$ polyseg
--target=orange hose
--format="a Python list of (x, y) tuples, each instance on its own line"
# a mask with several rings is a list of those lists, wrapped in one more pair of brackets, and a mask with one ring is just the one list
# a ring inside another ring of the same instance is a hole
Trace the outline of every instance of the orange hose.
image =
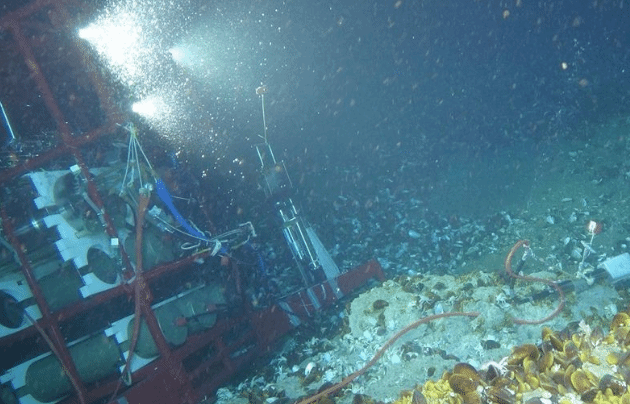
[[(476, 317), (481, 314), (478, 312), (450, 312), (424, 317), (410, 324), (398, 332), (386, 342), (365, 366), (345, 378), (340, 382), (326, 389), (319, 393), (297, 402), (295, 404), (311, 404), (316, 402), (321, 398), (329, 395), (349, 384), (358, 377), (363, 374), (378, 361), (389, 347), (402, 336), (420, 325), (437, 319), (457, 316)], [(529, 248), (529, 240), (518, 240), (507, 255), (504, 263), (507, 274), (513, 278), (527, 281), (542, 282), (552, 287), (559, 293), (560, 301), (557, 308), (548, 316), (540, 320), (529, 320), (517, 318), (512, 319), (517, 324), (540, 324), (550, 320), (558, 315), (564, 307), (565, 301), (565, 297), (563, 291), (555, 282), (545, 279), (536, 277), (519, 275), (514, 273), (511, 266), (511, 263), (515, 254), (521, 247), (525, 248)]]
[(363, 374), (379, 360), (388, 348), (406, 333), (416, 328), (420, 325), (426, 323), (442, 318), (453, 317), (457, 316), (476, 317), (481, 314), (478, 312), (452, 312), (433, 315), (422, 318), (408, 325), (393, 336), (385, 343), (367, 364), (357, 371), (348, 376), (338, 383), (326, 389), (321, 392), (296, 403), (297, 404), (308, 404), (313, 403), (321, 398), (330, 394), (349, 384), (358, 377)]
[(519, 275), (513, 272), (511, 265), (512, 260), (516, 252), (522, 247), (528, 249), (529, 247), (529, 240), (518, 240), (506, 256), (504, 264), (506, 273), (513, 278), (527, 281), (540, 282), (544, 283), (554, 288), (559, 293), (559, 303), (556, 309), (550, 314), (544, 318), (539, 320), (529, 320), (518, 318), (513, 318), (513, 321), (517, 324), (533, 324), (531, 325), (541, 324), (550, 320), (557, 316), (564, 307), (565, 301), (564, 291), (554, 282), (546, 279), (530, 276), (525, 276)]
[(142, 248), (143, 232), (144, 218), (149, 201), (149, 197), (141, 192), (139, 201), (136, 225), (136, 239), (135, 243), (136, 265), (136, 277), (134, 287), (135, 308), (134, 311), (134, 324), (132, 337), (129, 351), (129, 355), (126, 362), (125, 371), (128, 371), (134, 353), (138, 338), (140, 326), (141, 312), (141, 308), (140, 304), (141, 300), (141, 293), (143, 289), (144, 281), (142, 274), (143, 269), (142, 264)]
[(136, 265), (135, 271), (136, 275), (134, 283), (134, 296), (135, 302), (133, 331), (129, 349), (129, 354), (125, 363), (123, 374), (119, 380), (118, 384), (112, 395), (110, 402), (115, 398), (120, 388), (125, 372), (131, 373), (130, 369), (131, 363), (137, 343), (140, 329), (141, 311), (141, 293), (146, 285), (142, 276), (142, 244), (144, 219), (150, 198), (148, 194), (140, 192), (136, 222), (136, 239), (135, 243)]
[(45, 331), (29, 313), (24, 309), (24, 314), (46, 342), (50, 348), (52, 352), (58, 360), (64, 372), (70, 381), (77, 394), (78, 400), (80, 404), (86, 404), (87, 402), (80, 387), (79, 383), (73, 376), (66, 368), (63, 363), (61, 354)]

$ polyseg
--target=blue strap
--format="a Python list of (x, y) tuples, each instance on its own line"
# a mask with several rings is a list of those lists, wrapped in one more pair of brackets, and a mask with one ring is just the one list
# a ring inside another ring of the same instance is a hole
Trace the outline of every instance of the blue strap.
[(208, 238), (203, 234), (198, 231), (188, 224), (181, 214), (178, 211), (174, 205), (170, 194), (166, 186), (161, 179), (157, 179), (156, 182), (157, 192), (160, 198), (165, 204), (169, 209), (171, 213), (180, 224), (187, 230), (189, 234), (195, 237), (208, 241)]

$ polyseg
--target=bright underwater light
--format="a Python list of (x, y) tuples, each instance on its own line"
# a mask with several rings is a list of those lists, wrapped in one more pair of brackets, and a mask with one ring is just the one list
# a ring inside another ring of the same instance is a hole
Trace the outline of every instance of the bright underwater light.
[(149, 97), (134, 103), (132, 106), (132, 111), (140, 115), (149, 120), (155, 120), (157, 119), (170, 113), (169, 108), (167, 104), (160, 97), (154, 96)]
[(142, 118), (153, 127), (159, 129), (163, 134), (176, 132), (176, 128), (184, 122), (187, 115), (176, 89), (172, 86), (166, 85), (160, 88), (157, 88), (148, 95), (133, 103), (131, 107), (132, 111)]
[(215, 79), (225, 74), (228, 64), (225, 59), (224, 54), (219, 50), (220, 46), (215, 38), (213, 39), (205, 38), (199, 34), (192, 34), (183, 39), (179, 44), (169, 49), (169, 53), (173, 62), (185, 71), (200, 79), (205, 80)]
[(184, 43), (169, 49), (169, 52), (173, 61), (180, 66), (193, 71), (204, 68), (205, 60), (204, 56), (207, 51), (203, 51), (198, 46), (188, 43)]
[(88, 26), (79, 30), (78, 35), (89, 42), (94, 48), (121, 77), (124, 81), (129, 81), (141, 74), (140, 62), (147, 48), (143, 36), (143, 31), (138, 16), (131, 12), (125, 12), (121, 11), (101, 18)]
[(205, 111), (207, 90), (194, 86), (202, 80), (213, 86), (217, 94), (226, 87), (230, 88), (234, 66), (241, 62), (234, 50), (233, 37), (219, 27), (207, 28), (206, 24), (200, 22), (191, 27), (189, 11), (185, 6), (189, 1), (174, 2), (170, 0), (110, 0), (107, 5), (88, 25), (77, 30), (77, 35), (88, 43), (111, 73), (115, 80), (127, 86), (130, 96), (137, 101), (130, 106), (132, 111), (165, 136), (172, 137), (184, 132), (189, 136), (193, 134), (207, 135), (207, 121), (199, 119), (200, 114), (210, 118), (209, 112)]
[(180, 47), (175, 47), (170, 49), (169, 50), (169, 54), (170, 53), (173, 60), (177, 63), (183, 63), (186, 57), (186, 53), (184, 49)]
[(132, 111), (145, 120), (152, 126), (163, 131), (171, 131), (185, 118), (186, 110), (181, 107), (185, 100), (182, 90), (186, 82), (173, 68), (173, 62), (166, 57), (164, 45), (170, 33), (181, 31), (181, 2), (175, 4), (169, 0), (112, 0), (109, 5), (98, 14), (91, 23), (77, 31), (78, 36), (89, 43), (90, 47), (98, 53), (100, 59), (118, 81), (128, 86), (130, 93), (137, 101), (131, 105)]

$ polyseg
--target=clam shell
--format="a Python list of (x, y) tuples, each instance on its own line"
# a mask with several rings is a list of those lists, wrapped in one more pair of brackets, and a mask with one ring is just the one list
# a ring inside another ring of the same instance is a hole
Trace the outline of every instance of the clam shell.
[(549, 351), (542, 355), (538, 362), (538, 368), (540, 372), (545, 372), (551, 369), (552, 365), (553, 367), (554, 357), (553, 352)]
[(453, 374), (449, 377), (448, 382), (451, 388), (454, 392), (463, 396), (471, 392), (476, 392), (476, 389), (479, 384), (478, 381), (473, 380), (468, 377), (464, 375), (458, 374)]
[(603, 393), (609, 388), (614, 396), (620, 396), (624, 394), (627, 390), (627, 386), (625, 381), (621, 380), (614, 376), (610, 374), (606, 374), (600, 379), (598, 387)]
[(540, 355), (540, 352), (536, 346), (532, 344), (525, 344), (514, 348), (513, 351), (508, 360), (508, 365), (516, 365), (521, 364), (526, 357), (527, 357), (534, 361), (538, 359)]
[(589, 390), (593, 387), (589, 378), (586, 372), (582, 369), (578, 369), (571, 373), (570, 377), (571, 385), (578, 393), (582, 394)]
[(504, 387), (492, 387), (486, 392), (487, 400), (492, 403), (499, 404), (511, 404), (516, 401), (515, 396), (510, 390)]
[(612, 331), (613, 331), (620, 327), (624, 327), (630, 324), (630, 317), (627, 313), (623, 312), (616, 313), (611, 322), (610, 329)]
[(453, 374), (458, 374), (467, 377), (472, 380), (479, 382), (481, 379), (481, 377), (475, 368), (471, 365), (467, 363), (457, 363), (453, 369)]

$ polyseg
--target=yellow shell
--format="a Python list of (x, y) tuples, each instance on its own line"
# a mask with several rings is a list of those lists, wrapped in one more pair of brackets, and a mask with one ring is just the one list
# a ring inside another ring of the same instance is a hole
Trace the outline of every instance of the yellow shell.
[(472, 380), (479, 381), (481, 380), (481, 377), (475, 368), (471, 365), (467, 363), (457, 363), (453, 369), (453, 374), (458, 374), (467, 377)]
[(582, 348), (583, 340), (583, 335), (573, 334), (572, 336), (571, 334), (571, 339), (575, 345), (579, 348)]
[(540, 359), (539, 360), (538, 364), (538, 368), (540, 372), (545, 372), (549, 370), (553, 365), (554, 357), (553, 352), (549, 351), (545, 353), (544, 353)]
[(478, 385), (479, 385), (478, 381), (470, 379), (470, 378), (464, 375), (458, 374), (452, 374), (448, 380), (449, 385), (454, 392), (463, 396), (471, 392), (475, 392)]
[(541, 331), (541, 334), (542, 340), (548, 340), (549, 336), (554, 333), (552, 329), (546, 326), (544, 326)]
[(552, 334), (549, 339), (555, 349), (559, 351), (562, 351), (563, 344), (562, 340), (557, 336), (558, 335)]
[(528, 374), (535, 373), (537, 369), (536, 362), (536, 361), (529, 358), (530, 357), (525, 357), (523, 360), (523, 368), (525, 372), (525, 374)]
[(511, 404), (515, 402), (515, 394), (508, 389), (504, 387), (494, 386), (487, 390), (486, 395), (487, 399), (490, 403), (501, 404)]
[(554, 395), (555, 395), (559, 394), (558, 387), (559, 385), (552, 382), (552, 381), (549, 381), (545, 382), (541, 382), (541, 388)]
[(462, 401), (461, 396), (457, 395), (449, 395), (447, 399), (447, 404), (462, 404)]
[(435, 400), (439, 400), (453, 393), (451, 389), (447, 380), (443, 379), (438, 379), (440, 380), (434, 381), (429, 380), (425, 383), (422, 390), (423, 395), (430, 401)]
[[(590, 334), (581, 328), (573, 334), (567, 330), (557, 334), (547, 327), (542, 329), (543, 342), (539, 345), (527, 344), (515, 347), (507, 359), (506, 371), (499, 375), (494, 366), (488, 366), (488, 371), (480, 373), (468, 363), (458, 363), (452, 369), (452, 373), (446, 372), (441, 380), (426, 382), (422, 389), (422, 395), (418, 393), (416, 402), (396, 402), (396, 404), (424, 404), (429, 403), (452, 404), (509, 404), (524, 402), (541, 404), (547, 402), (535, 399), (542, 393), (552, 395), (556, 404), (578, 402), (602, 404), (630, 404), (630, 313), (621, 313), (614, 318), (610, 334), (594, 333)], [(500, 362), (505, 363), (506, 357)]]
[(564, 370), (563, 379), (563, 384), (565, 387), (569, 387), (572, 385), (571, 378), (572, 374), (576, 371), (575, 365), (571, 364)]
[(513, 351), (508, 360), (508, 365), (516, 365), (521, 364), (526, 357), (528, 357), (532, 360), (536, 360), (540, 357), (540, 352), (536, 346), (532, 344), (525, 344), (514, 348)]
[(623, 312), (618, 312), (620, 313), (615, 314), (611, 322), (610, 329), (611, 331), (615, 331), (617, 328), (622, 327), (629, 325), (630, 325), (630, 317), (627, 313)]
[(540, 381), (535, 375), (531, 374), (527, 374), (526, 377), (527, 384), (531, 387), (532, 391), (533, 390), (537, 389), (540, 385)]
[(600, 365), (601, 363), (600, 359), (597, 357), (593, 355), (590, 355), (587, 360), (588, 362), (593, 364), (596, 365)]
[(544, 327), (542, 331), (542, 337), (543, 341), (549, 341), (556, 350), (561, 351), (563, 346), (561, 339), (558, 337), (556, 333), (552, 331), (549, 327)]
[(586, 372), (582, 369), (578, 369), (571, 373), (570, 377), (571, 385), (577, 392), (581, 394), (585, 392), (590, 389), (592, 385)]
[(618, 363), (619, 359), (618, 355), (615, 355), (617, 354), (611, 352), (606, 356), (606, 360), (609, 365), (615, 365)]

